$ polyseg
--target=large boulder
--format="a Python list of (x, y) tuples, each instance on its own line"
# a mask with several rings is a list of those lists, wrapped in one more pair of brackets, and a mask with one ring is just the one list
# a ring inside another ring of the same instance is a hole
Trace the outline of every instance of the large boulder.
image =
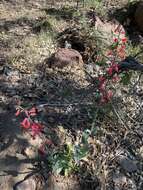
[(135, 14), (135, 20), (140, 30), (143, 32), (143, 1), (141, 2), (137, 5), (137, 6)]

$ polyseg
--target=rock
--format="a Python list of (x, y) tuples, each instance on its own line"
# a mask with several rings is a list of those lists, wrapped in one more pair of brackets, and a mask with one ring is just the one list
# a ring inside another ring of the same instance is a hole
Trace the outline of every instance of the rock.
[(137, 6), (135, 14), (135, 20), (140, 30), (143, 32), (143, 2), (140, 2)]
[(17, 190), (36, 190), (36, 183), (34, 179), (32, 178), (28, 178), (28, 179), (24, 181), (17, 186)]
[(34, 149), (39, 147), (42, 143), (43, 142), (43, 138), (42, 137), (37, 135), (35, 139), (31, 138), (31, 136), (29, 136), (28, 132), (27, 135), (25, 134), (25, 138), (27, 136), (27, 137), (29, 140), (29, 145), (34, 148)]
[(117, 173), (113, 174), (113, 180), (114, 186), (114, 190), (118, 190), (125, 189), (126, 186), (126, 189), (135, 190), (137, 190), (136, 184), (134, 180), (133, 179), (126, 176), (119, 172), (115, 172)]
[(121, 168), (122, 168), (127, 172), (133, 172), (137, 171), (137, 167), (136, 163), (132, 160), (128, 158), (125, 156), (120, 156), (119, 160), (118, 158), (118, 163), (120, 164)]
[(121, 25), (118, 21), (114, 21), (110, 22), (112, 21), (105, 22), (107, 21), (103, 22), (99, 17), (96, 17), (97, 21), (96, 19), (95, 28), (98, 32), (99, 30), (99, 35), (101, 35), (102, 39), (102, 41), (106, 43), (107, 44), (111, 45), (113, 42), (113, 33), (120, 32), (117, 34), (121, 34), (118, 36), (121, 38), (125, 38), (125, 30), (123, 26), (124, 25)]
[(36, 148), (35, 148), (31, 146), (27, 147), (26, 147), (24, 151), (24, 154), (29, 158), (34, 158), (38, 155), (37, 154)]
[(143, 146), (141, 146), (139, 152), (140, 155), (143, 160)]
[(122, 189), (120, 188), (123, 187), (127, 182), (126, 176), (123, 176), (125, 175), (118, 173), (120, 174), (114, 174), (113, 177), (113, 181), (115, 186), (118, 187), (116, 186), (121, 187), (118, 189)]
[(51, 67), (57, 67), (62, 68), (69, 65), (79, 65), (81, 64), (82, 66), (83, 62), (82, 57), (80, 53), (77, 51), (73, 49), (63, 48), (59, 48), (55, 53), (51, 55), (51, 57), (47, 60), (47, 64)]

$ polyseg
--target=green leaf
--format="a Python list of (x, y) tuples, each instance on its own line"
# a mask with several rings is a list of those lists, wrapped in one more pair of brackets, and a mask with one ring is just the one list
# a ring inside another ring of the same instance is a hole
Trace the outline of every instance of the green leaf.
[(79, 161), (87, 156), (88, 152), (88, 147), (86, 146), (75, 146), (74, 157), (75, 162), (79, 162)]
[(116, 42), (112, 44), (110, 48), (112, 49), (110, 50), (113, 50), (117, 48), (119, 44), (120, 43)]
[(90, 133), (91, 135), (91, 131), (87, 129), (87, 130), (84, 131), (82, 135), (82, 139), (81, 140), (83, 144), (88, 144), (88, 141), (87, 143)]
[(55, 163), (54, 163), (52, 167), (53, 173), (60, 174), (63, 169), (63, 168), (60, 162), (58, 161)]
[(103, 66), (107, 63), (103, 60), (99, 61), (96, 61), (96, 64), (99, 66)]
[(128, 85), (130, 82), (132, 76), (132, 72), (125, 72), (127, 73), (122, 73), (121, 78), (121, 83), (124, 85)]
[(97, 132), (97, 129), (94, 124), (96, 122), (94, 122), (91, 129), (91, 135), (95, 136)]

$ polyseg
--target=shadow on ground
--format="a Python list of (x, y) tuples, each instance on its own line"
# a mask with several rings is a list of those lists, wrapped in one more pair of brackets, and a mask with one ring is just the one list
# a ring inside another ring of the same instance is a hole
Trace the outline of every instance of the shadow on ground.
[(124, 7), (119, 9), (114, 9), (113, 11), (111, 10), (108, 14), (109, 18), (114, 19), (115, 19), (122, 25), (123, 25), (128, 35), (129, 39), (132, 43), (135, 46), (143, 42), (143, 34), (140, 32), (138, 27), (136, 23), (135, 24), (135, 20), (134, 16), (136, 8), (138, 4), (138, 2), (135, 2), (128, 4)]
[(49, 31), (54, 32), (52, 26), (48, 20), (48, 18), (44, 17), (40, 17), (36, 19), (30, 19), (26, 17), (22, 17), (20, 18), (19, 18), (15, 20), (7, 20), (1, 19), (0, 22), (1, 23), (0, 26), (0, 30), (6, 32), (7, 32), (17, 27), (23, 27), (23, 29), (29, 27), (29, 33), (33, 32), (36, 33), (43, 31)]
[(69, 21), (67, 20), (72, 20), (74, 16), (77, 11), (75, 8), (71, 7), (64, 7), (60, 8), (58, 9), (59, 8), (55, 8), (41, 9), (46, 12), (47, 16), (48, 15), (54, 16), (57, 20), (63, 19)]
[[(36, 105), (38, 106), (45, 103), (47, 104), (44, 111), (40, 112), (39, 117), (46, 126), (45, 131), (46, 136), (52, 139), (56, 147), (62, 143), (57, 128), (59, 126), (63, 126), (64, 129), (66, 129), (72, 133), (72, 136), (76, 136), (77, 130), (84, 130), (91, 127), (92, 118), (88, 116), (90, 109), (93, 115), (94, 111), (90, 105), (85, 106), (84, 104), (91, 89), (80, 87), (77, 81), (76, 83), (74, 80), (65, 78), (65, 73), (61, 71), (56, 75), (55, 73), (48, 73), (43, 77), (38, 69), (37, 78), (30, 81), (27, 84), (23, 83), (24, 81), (21, 74), (21, 79), (11, 89), (11, 85), (10, 80), (8, 84), (3, 81), (1, 84), (2, 93), (10, 100), (7, 104), (2, 104), (3, 109), (0, 114), (0, 127), (1, 141), (2, 145), (0, 154), (1, 176), (4, 177), (11, 176), (16, 178), (17, 176), (19, 180), (15, 182), (14, 190), (16, 190), (19, 185), (30, 178), (35, 175), (44, 175), (46, 180), (45, 174), (49, 176), (49, 168), (42, 165), (42, 159), (35, 158), (31, 159), (23, 155), (23, 148), (28, 147), (29, 145), (29, 139), (23, 138), (23, 132), (19, 126), (19, 124), (22, 118), (18, 119), (15, 118), (15, 109), (16, 99), (20, 98), (23, 105)], [(11, 81), (14, 75), (9, 74), (14, 71), (12, 69), (7, 73), (1, 75), (6, 75), (11, 76)], [(92, 186), (92, 184), (82, 184), (84, 182), (82, 181), (80, 186)], [(21, 169), (21, 167), (25, 167), (26, 172)], [(70, 106), (76, 101), (77, 105)], [(48, 167), (48, 164), (45, 160), (44, 162)], [(55, 182), (55, 186), (58, 186), (57, 182)], [(19, 178), (18, 176), (22, 174), (24, 174)], [(27, 75), (26, 77), (27, 81), (28, 79)], [(79, 102), (81, 103), (79, 107)]]

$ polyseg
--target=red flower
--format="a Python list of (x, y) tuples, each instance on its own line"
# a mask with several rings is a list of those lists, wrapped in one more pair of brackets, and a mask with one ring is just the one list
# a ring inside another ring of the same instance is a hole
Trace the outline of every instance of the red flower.
[(116, 82), (120, 80), (119, 76), (114, 76), (112, 79), (113, 82)]
[(101, 98), (100, 102), (103, 103), (107, 103), (107, 101), (104, 96), (101, 96)]
[(115, 38), (112, 40), (116, 43), (119, 41), (117, 40), (119, 39)]
[(110, 101), (113, 95), (113, 92), (110, 90), (107, 92), (102, 93), (101, 98), (100, 102), (101, 100), (101, 103), (108, 103), (108, 101)]
[(39, 154), (44, 155), (45, 155), (45, 145), (43, 143), (39, 148), (38, 150)]
[(125, 31), (121, 31), (121, 34), (125, 35)]
[(99, 89), (100, 91), (104, 91), (105, 89), (105, 85), (107, 84), (103, 83), (101, 85), (100, 83)]
[(17, 110), (15, 114), (15, 116), (17, 116), (22, 112), (19, 110)]
[(100, 82), (103, 82), (107, 79), (103, 76), (100, 76), (99, 79)]
[(38, 111), (37, 110), (34, 106), (33, 108), (31, 108), (28, 112), (29, 116), (36, 116)]
[(112, 66), (108, 68), (107, 72), (109, 75), (110, 77), (113, 73), (113, 67)]
[(106, 95), (106, 99), (109, 101), (112, 97), (113, 96), (113, 92), (110, 90), (109, 90)]
[(117, 64), (113, 64), (112, 67), (114, 71), (118, 72), (119, 70), (119, 66)]
[(124, 45), (122, 45), (121, 48), (124, 49), (127, 47)]
[(102, 76), (100, 76), (99, 79), (99, 89), (100, 91), (104, 91), (105, 89), (106, 82), (106, 78)]
[(113, 52), (111, 50), (107, 52), (107, 56), (109, 56), (113, 55)]
[(26, 118), (21, 122), (21, 126), (26, 129), (30, 128), (31, 124), (28, 119), (29, 118)]
[(33, 123), (31, 127), (32, 133), (33, 138), (35, 138), (35, 136), (39, 135), (42, 131), (42, 125), (38, 123)]
[(122, 42), (125, 43), (127, 42), (127, 38), (122, 38)]
[(125, 51), (122, 47), (118, 49), (118, 56), (122, 59), (124, 59), (126, 55), (126, 52)]

